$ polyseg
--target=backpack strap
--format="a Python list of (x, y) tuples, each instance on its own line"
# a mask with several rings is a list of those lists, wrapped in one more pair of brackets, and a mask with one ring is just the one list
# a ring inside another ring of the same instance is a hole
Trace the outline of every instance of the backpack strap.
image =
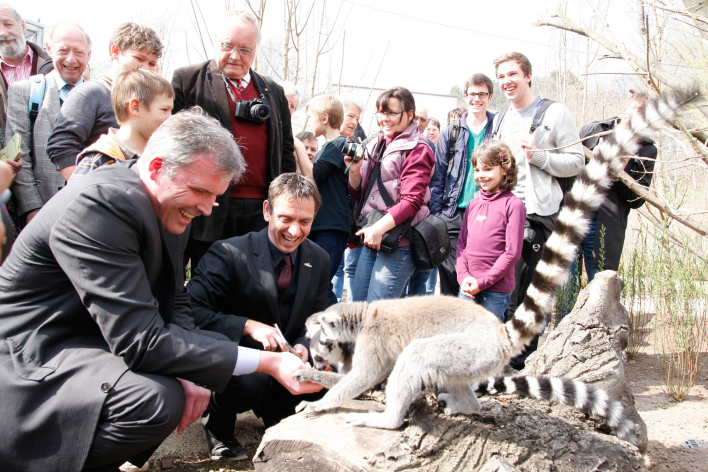
[(451, 123), (452, 128), (449, 136), (448, 143), (448, 164), (447, 171), (446, 175), (449, 176), (451, 172), (454, 161), (455, 149), (456, 144), (459, 134), (460, 120), (456, 120)]
[(529, 133), (532, 134), (535, 132), (543, 118), (547, 109), (553, 104), (557, 102), (549, 99), (542, 99), (537, 105), (534, 114), (532, 122)]
[(493, 129), (489, 139), (496, 139), (500, 128), (503, 121), (506, 113), (509, 108), (508, 106), (507, 108), (506, 108), (500, 112), (498, 114), (499, 119), (497, 121), (495, 126), (493, 126)]
[(30, 95), (28, 103), (28, 107), (30, 122), (29, 145), (30, 157), (33, 168), (36, 162), (34, 144), (34, 126), (43, 102), (46, 84), (46, 80), (44, 75), (39, 74), (30, 77)]

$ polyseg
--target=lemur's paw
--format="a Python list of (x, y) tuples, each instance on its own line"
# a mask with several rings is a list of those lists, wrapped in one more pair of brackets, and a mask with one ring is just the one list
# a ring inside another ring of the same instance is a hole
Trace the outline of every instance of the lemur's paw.
[(322, 403), (321, 401), (312, 402), (302, 401), (296, 408), (296, 412), (304, 412), (306, 416), (311, 416), (317, 413), (320, 413), (326, 411), (330, 408)]
[(469, 415), (480, 412), (473, 404), (466, 404), (458, 401), (454, 395), (446, 393), (440, 393), (437, 398), (439, 403), (444, 403), (445, 405), (443, 412), (446, 416), (463, 415)]
[(385, 414), (370, 409), (368, 413), (351, 413), (344, 415), (345, 421), (356, 426), (363, 426), (382, 429), (396, 429), (400, 427), (401, 423), (396, 424), (396, 422), (385, 416)]
[(443, 412), (446, 416), (452, 416), (460, 414), (460, 406), (454, 396), (450, 394), (444, 393), (439, 393), (437, 399), (439, 403), (444, 403), (445, 405)]
[(296, 371), (292, 374), (295, 379), (298, 383), (302, 383), (312, 381), (315, 377), (316, 370), (311, 368), (306, 369), (301, 369)]

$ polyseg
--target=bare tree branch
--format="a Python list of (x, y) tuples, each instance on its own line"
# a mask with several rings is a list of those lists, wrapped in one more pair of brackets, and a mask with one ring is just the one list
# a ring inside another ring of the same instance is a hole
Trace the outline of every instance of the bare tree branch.
[(695, 21), (708, 25), (708, 17), (707, 17), (687, 11), (689, 10), (672, 8), (662, 3), (659, 3), (652, 0), (638, 0), (643, 3), (651, 6), (655, 8), (685, 16)]
[[(615, 177), (641, 198), (671, 218), (689, 228), (702, 236), (708, 236), (708, 229), (702, 225), (688, 220), (679, 215), (657, 198), (645, 187), (641, 185), (624, 171)], [(584, 152), (587, 160), (592, 158), (592, 152), (588, 149), (584, 147)]]

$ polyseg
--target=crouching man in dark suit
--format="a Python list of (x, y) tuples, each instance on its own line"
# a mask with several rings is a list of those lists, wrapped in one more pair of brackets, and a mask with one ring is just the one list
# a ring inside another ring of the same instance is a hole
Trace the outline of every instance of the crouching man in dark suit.
[(232, 377), (257, 372), (269, 374), (293, 393), (312, 393), (322, 388), (316, 385), (298, 386), (291, 373), (306, 366), (296, 355), (243, 348), (222, 335), (196, 330), (189, 314), (188, 301), (183, 287), (178, 286), (164, 233), (181, 234), (194, 216), (210, 213), (217, 197), (244, 172), (243, 160), (233, 137), (214, 120), (194, 111), (171, 116), (152, 136), (140, 160), (103, 167), (69, 185), (48, 202), (22, 232), (5, 263), (0, 268), (0, 430), (0, 462), (3, 470), (42, 471), (115, 470), (127, 460), (140, 466), (177, 426), (180, 431), (201, 416), (209, 401), (210, 390), (223, 391)]
[[(305, 320), (312, 314), (323, 310), (328, 306), (329, 256), (322, 248), (307, 239), (312, 223), (321, 204), (321, 197), (314, 182), (299, 174), (290, 173), (280, 175), (269, 186), (268, 199), (263, 202), (263, 216), (269, 226), (264, 230), (215, 242), (202, 259), (188, 286), (194, 320), (200, 328), (225, 334), (234, 342), (268, 351), (287, 350), (286, 340), (299, 354), (303, 362), (307, 362), (309, 345), (305, 335)], [(262, 418), (267, 428), (294, 413), (295, 407), (303, 398), (292, 395), (268, 374), (254, 373), (233, 378), (222, 394), (214, 394), (203, 422), (209, 453), (214, 457), (236, 460), (247, 459), (246, 453), (234, 436), (234, 426), (237, 414), (251, 409)], [(276, 323), (285, 340), (275, 328)]]

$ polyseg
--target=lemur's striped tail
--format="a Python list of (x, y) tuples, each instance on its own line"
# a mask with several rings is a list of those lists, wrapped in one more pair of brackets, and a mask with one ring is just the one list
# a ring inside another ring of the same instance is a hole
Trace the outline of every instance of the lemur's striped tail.
[(536, 377), (517, 376), (515, 377), (502, 377), (490, 378), (486, 381), (479, 384), (476, 390), (482, 394), (488, 394), (493, 395), (506, 393), (528, 398), (548, 400), (572, 406), (588, 415), (601, 417), (612, 430), (616, 436), (636, 446), (638, 442), (633, 422), (626, 415), (621, 403), (611, 398), (606, 391), (576, 380), (542, 376)]
[(574, 260), (577, 248), (587, 233), (591, 216), (601, 205), (613, 180), (613, 175), (618, 175), (623, 169), (621, 158), (636, 153), (639, 139), (651, 137), (658, 129), (675, 120), (680, 112), (688, 103), (700, 101), (701, 95), (695, 88), (657, 97), (647, 103), (643, 111), (636, 114), (615, 128), (615, 132), (604, 137), (603, 142), (596, 147), (593, 157), (577, 177), (573, 187), (566, 195), (553, 232), (546, 243), (522, 305), (518, 307), (512, 319), (506, 323), (506, 330), (512, 343), (512, 355), (517, 355), (534, 336), (541, 333), (550, 314), (559, 291), (567, 279), (570, 266)]

